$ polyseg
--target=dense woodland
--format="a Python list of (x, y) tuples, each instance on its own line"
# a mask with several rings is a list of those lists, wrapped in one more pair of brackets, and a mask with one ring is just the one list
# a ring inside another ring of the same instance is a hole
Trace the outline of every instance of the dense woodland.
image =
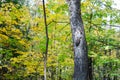
[[(44, 0), (29, 0), (0, 0), (0, 80), (73, 80), (74, 68), (74, 52), (72, 35), (70, 21), (70, 16), (68, 3), (64, 0)], [(83, 22), (87, 44), (88, 56), (88, 74), (89, 80), (120, 80), (120, 10), (113, 7), (116, 4), (111, 0), (81, 0), (81, 4), (80, 8), (81, 10), (81, 14)], [(82, 78), (77, 80), (83, 80)]]

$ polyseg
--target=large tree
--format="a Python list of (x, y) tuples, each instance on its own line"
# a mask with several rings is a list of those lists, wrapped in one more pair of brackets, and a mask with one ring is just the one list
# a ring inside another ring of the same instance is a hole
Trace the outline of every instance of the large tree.
[(81, 5), (80, 4), (81, 0), (67, 0), (69, 7), (70, 16), (70, 20), (71, 26), (72, 34), (74, 49), (74, 73), (73, 80), (87, 80), (88, 78), (88, 61), (87, 50), (87, 46), (85, 36), (84, 28), (81, 16), (81, 8), (80, 10)]

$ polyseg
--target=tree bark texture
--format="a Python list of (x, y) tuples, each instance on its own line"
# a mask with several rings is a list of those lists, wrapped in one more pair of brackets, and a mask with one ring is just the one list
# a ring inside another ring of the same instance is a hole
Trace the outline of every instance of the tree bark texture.
[(70, 20), (72, 35), (73, 42), (74, 48), (74, 73), (73, 80), (88, 80), (88, 61), (87, 50), (87, 46), (85, 36), (84, 28), (81, 16), (81, 12), (80, 5), (81, 0), (67, 0), (69, 7), (70, 16)]

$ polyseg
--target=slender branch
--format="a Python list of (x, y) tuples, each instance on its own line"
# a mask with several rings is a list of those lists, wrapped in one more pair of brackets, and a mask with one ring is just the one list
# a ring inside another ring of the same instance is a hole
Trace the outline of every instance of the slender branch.
[(116, 25), (108, 24), (96, 24), (89, 22), (87, 23), (90, 23), (92, 25), (99, 26), (97, 25), (102, 26), (106, 26), (117, 27), (118, 27), (119, 29), (120, 25)]
[(58, 23), (69, 23), (71, 22), (65, 21), (54, 21), (53, 19), (53, 22)]
[(106, 24), (97, 24), (91, 23), (94, 25), (98, 25), (107, 26), (116, 27), (120, 27), (120, 25), (116, 25)]
[(51, 24), (52, 23), (66, 23), (71, 24), (69, 22), (65, 21), (57, 21), (53, 20), (47, 24), (47, 26)]
[(91, 22), (92, 24), (92, 19), (93, 15), (92, 10), (91, 8), (90, 20), (89, 24), (90, 22), (89, 33), (92, 27)]
[[(120, 27), (120, 25), (116, 25), (104, 24), (95, 24), (91, 22), (88, 22), (92, 25), (93, 24), (94, 25), (98, 25), (107, 26), (116, 27)], [(51, 21), (51, 22), (47, 24), (49, 25), (53, 22), (56, 23), (66, 23), (70, 24), (70, 22), (64, 21), (53, 21), (55, 20)]]
[(48, 34), (48, 29), (47, 25), (46, 14), (45, 5), (45, 1), (43, 0), (43, 5), (44, 17), (45, 30), (46, 34), (46, 49), (44, 55), (44, 80), (47, 80), (46, 73), (47, 64), (47, 60), (48, 48), (49, 39)]
[(68, 25), (71, 23), (67, 23), (66, 25), (62, 27), (59, 31), (60, 32)]

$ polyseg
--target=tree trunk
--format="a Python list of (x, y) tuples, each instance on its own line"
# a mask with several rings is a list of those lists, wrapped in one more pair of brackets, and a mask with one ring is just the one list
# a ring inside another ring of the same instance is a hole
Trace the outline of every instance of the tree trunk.
[(48, 35), (48, 31), (47, 22), (46, 15), (45, 4), (45, 0), (43, 0), (43, 5), (44, 17), (45, 30), (46, 38), (46, 48), (44, 54), (43, 52), (44, 58), (44, 80), (47, 80), (47, 71), (46, 73), (47, 67), (47, 60), (48, 48), (49, 39)]
[(92, 57), (87, 58), (89, 59), (89, 65), (88, 63), (89, 69), (88, 67), (89, 71), (89, 80), (93, 80), (93, 68), (92, 61)]
[(70, 18), (71, 28), (72, 32), (72, 36), (74, 48), (74, 73), (73, 80), (88, 80), (88, 61), (87, 50), (87, 46), (85, 36), (84, 28), (81, 16), (80, 3), (81, 0), (67, 0), (69, 6)]

